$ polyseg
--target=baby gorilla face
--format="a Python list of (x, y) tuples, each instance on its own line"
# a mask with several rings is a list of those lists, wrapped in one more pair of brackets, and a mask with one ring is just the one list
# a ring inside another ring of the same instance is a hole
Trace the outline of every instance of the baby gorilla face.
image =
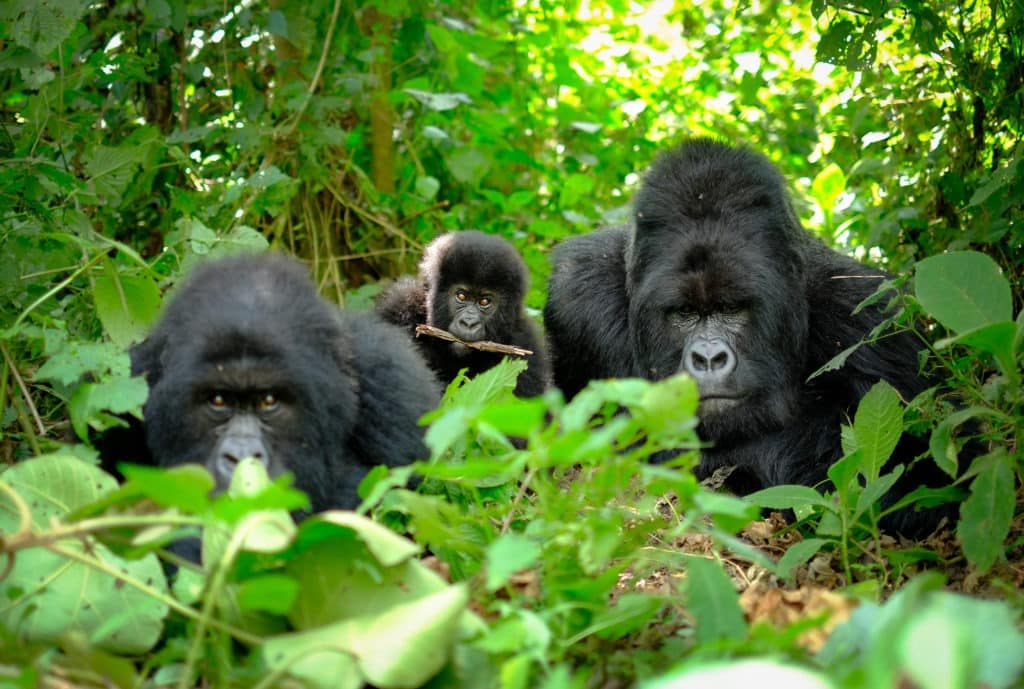
[[(497, 298), (493, 291), (460, 284), (452, 287), (449, 293), (449, 307), (452, 317), (447, 329), (461, 339), (472, 342), (485, 339), (488, 331), (488, 322), (498, 310)], [(467, 348), (456, 343), (463, 351)]]

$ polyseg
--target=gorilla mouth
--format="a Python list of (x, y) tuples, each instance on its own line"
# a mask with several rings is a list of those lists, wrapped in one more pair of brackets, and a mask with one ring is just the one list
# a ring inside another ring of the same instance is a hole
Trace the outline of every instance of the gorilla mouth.
[(745, 396), (707, 395), (699, 397), (699, 409), (701, 413), (714, 413), (723, 412), (741, 405)]

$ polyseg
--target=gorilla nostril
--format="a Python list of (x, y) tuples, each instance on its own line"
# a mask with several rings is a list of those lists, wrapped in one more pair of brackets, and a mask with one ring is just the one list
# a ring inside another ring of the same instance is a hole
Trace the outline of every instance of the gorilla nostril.
[(722, 378), (731, 373), (736, 364), (736, 358), (730, 346), (724, 340), (699, 337), (690, 345), (689, 350), (685, 358), (685, 368), (692, 375), (699, 379)]

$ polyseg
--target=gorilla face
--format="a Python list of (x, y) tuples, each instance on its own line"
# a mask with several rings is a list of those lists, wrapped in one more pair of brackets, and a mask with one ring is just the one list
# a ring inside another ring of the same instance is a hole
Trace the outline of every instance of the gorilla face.
[[(225, 257), (205, 264), (177, 286), (160, 319), (146, 339), (130, 349), (133, 375), (145, 375), (149, 390), (142, 423), (130, 418), (127, 427), (112, 429), (101, 440), (101, 459), (108, 468), (126, 459), (167, 467), (190, 463), (204, 465), (214, 477), (218, 490), (227, 487), (239, 462), (248, 456), (262, 462), (272, 477), (291, 471), (296, 487), (308, 494), (313, 511), (335, 508), (350, 509), (359, 506), (358, 486), (374, 465), (400, 466), (429, 456), (418, 420), (440, 401), (438, 381), (405, 333), (368, 313), (344, 313), (320, 297), (303, 264), (278, 254)], [(185, 539), (171, 545), (180, 555), (197, 562), (199, 557), (196, 539)]]
[[(427, 287), (428, 324), (447, 330), (464, 341), (472, 342), (483, 340), (506, 342), (520, 334), (522, 301), (526, 291), (527, 273), (525, 266), (513, 247), (501, 238), (474, 231), (446, 234), (429, 244), (421, 264), (421, 274)], [(458, 343), (450, 343), (449, 350), (460, 357), (466, 355), (469, 349)]]
[[(451, 317), (446, 329), (461, 339), (471, 342), (489, 339), (486, 333), (494, 331), (494, 325), (488, 322), (502, 309), (496, 291), (488, 288), (465, 284), (455, 284), (448, 291), (448, 311)], [(463, 353), (468, 349), (462, 344), (452, 343), (459, 348), (456, 352)]]
[(477, 350), (461, 343), (417, 336), (416, 327), (423, 323), (446, 331), (466, 342), (489, 341), (521, 347), (534, 353), (527, 356), (528, 368), (518, 379), (515, 392), (522, 397), (540, 395), (550, 383), (550, 369), (542, 336), (525, 311), (524, 300), (528, 287), (528, 269), (513, 245), (500, 237), (473, 230), (445, 233), (429, 243), (424, 251), (417, 278), (400, 279), (385, 290), (376, 300), (375, 311), (387, 321), (407, 329), (431, 367), (444, 383), (452, 382), (462, 369), (472, 376), (490, 369), (502, 360), (503, 354)]
[(806, 364), (808, 308), (802, 274), (802, 258), (787, 237), (791, 230), (789, 209), (778, 199), (786, 199), (774, 176), (736, 173), (730, 180), (703, 178), (691, 181), (700, 191), (694, 195), (692, 186), (679, 186), (677, 173), (655, 168), (637, 202), (637, 218), (629, 251), (630, 317), (633, 353), (642, 375), (656, 380), (683, 370), (693, 376), (700, 388), (702, 433), (709, 440), (748, 438), (789, 423), (797, 413), (802, 371)]
[[(331, 461), (328, 447), (342, 448), (354, 400), (332, 360), (323, 360), (316, 379), (303, 378), (294, 351), (273, 350), (238, 333), (226, 339), (236, 351), (220, 350), (215, 337), (190, 348), (179, 347), (165, 352), (165, 373), (154, 386), (145, 409), (147, 437), (155, 461), (164, 467), (193, 462), (206, 466), (222, 490), (229, 484), (237, 463), (248, 456), (263, 462), (272, 478), (288, 470), (296, 474), (296, 485), (310, 494), (314, 505), (326, 505)], [(345, 396), (330, 403), (310, 387), (310, 380), (322, 381)]]

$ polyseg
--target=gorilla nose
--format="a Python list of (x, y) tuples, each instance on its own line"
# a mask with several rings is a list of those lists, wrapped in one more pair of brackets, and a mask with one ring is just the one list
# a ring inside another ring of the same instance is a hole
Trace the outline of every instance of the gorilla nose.
[(236, 436), (225, 439), (222, 443), (215, 467), (218, 482), (229, 482), (238, 463), (248, 457), (252, 457), (269, 468), (269, 455), (260, 436)]
[(686, 371), (699, 382), (717, 382), (723, 380), (736, 368), (736, 357), (731, 347), (724, 340), (718, 339), (696, 338), (684, 355), (684, 364)]
[(457, 319), (451, 329), (452, 333), (464, 340), (473, 341), (482, 337), (483, 333), (483, 323), (481, 318), (477, 315), (464, 314)]

